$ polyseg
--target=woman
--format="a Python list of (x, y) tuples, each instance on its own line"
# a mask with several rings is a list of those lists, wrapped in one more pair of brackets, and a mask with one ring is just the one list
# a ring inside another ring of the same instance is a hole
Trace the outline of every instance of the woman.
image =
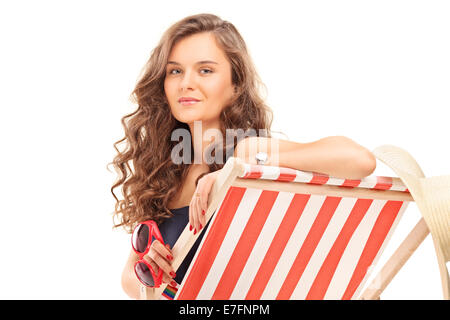
[[(200, 241), (200, 237), (178, 270), (173, 270), (171, 263), (173, 256), (170, 249), (188, 222), (193, 233), (201, 232), (205, 226), (204, 212), (207, 208), (208, 195), (219, 171), (229, 156), (241, 157), (247, 163), (256, 163), (255, 153), (262, 150), (268, 154), (266, 165), (276, 165), (300, 170), (319, 172), (334, 176), (357, 179), (371, 174), (375, 168), (375, 157), (367, 150), (346, 137), (329, 137), (310, 143), (300, 143), (272, 138), (271, 130), (272, 114), (260, 96), (260, 82), (243, 39), (232, 24), (210, 14), (200, 14), (185, 18), (171, 26), (164, 34), (158, 45), (153, 51), (132, 94), (137, 110), (121, 119), (125, 132), (125, 137), (114, 144), (118, 154), (112, 161), (120, 177), (111, 189), (116, 201), (115, 215), (120, 219), (116, 226), (123, 226), (130, 232), (137, 223), (150, 219), (157, 222), (166, 246), (155, 240), (148, 254), (144, 257), (156, 271), (159, 267), (164, 271), (163, 282), (180, 284)], [(122, 287), (131, 298), (138, 298), (140, 283), (132, 269), (138, 257), (132, 249), (122, 275)], [(188, 134), (190, 148), (184, 150), (183, 161), (174, 161), (178, 140), (173, 140), (174, 134), (178, 129)], [(223, 145), (223, 137), (239, 130), (256, 133), (245, 139), (234, 138)], [(123, 200), (118, 200), (113, 190), (122, 185)], [(127, 143), (125, 149), (121, 151), (116, 147), (123, 142)], [(214, 161), (204, 161), (208, 153)], [(213, 132), (212, 139), (207, 137), (206, 132)]]

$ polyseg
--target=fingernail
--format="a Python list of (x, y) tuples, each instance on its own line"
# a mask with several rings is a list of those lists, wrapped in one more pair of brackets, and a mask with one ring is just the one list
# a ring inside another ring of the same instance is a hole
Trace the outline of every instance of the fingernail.
[(200, 231), (203, 227), (200, 223), (200, 227), (199, 229)]
[(175, 272), (171, 271), (173, 272), (170, 272), (170, 276), (173, 278), (177, 277), (176, 276)]
[(194, 229), (194, 235), (198, 232), (196, 231), (198, 230)]
[(192, 231), (192, 227), (193, 229), (192, 225), (191, 226), (190, 224), (189, 231)]
[(170, 244), (166, 244), (166, 246), (169, 250), (170, 248)]
[(168, 255), (166, 256), (168, 260), (172, 260), (174, 258), (170, 255)]
[(205, 215), (205, 210), (202, 210), (202, 214)]
[(170, 284), (172, 287), (176, 287), (177, 285), (177, 283), (176, 282), (172, 280)]

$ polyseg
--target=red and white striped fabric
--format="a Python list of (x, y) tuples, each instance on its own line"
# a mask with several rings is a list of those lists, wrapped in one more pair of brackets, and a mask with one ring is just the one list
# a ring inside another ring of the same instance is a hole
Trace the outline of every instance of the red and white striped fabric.
[(356, 187), (373, 189), (399, 191), (409, 192), (407, 188), (403, 183), (400, 178), (377, 176), (371, 176), (358, 180), (335, 178), (324, 174), (307, 172), (296, 170), (289, 168), (244, 164), (245, 172), (239, 177), (249, 179), (261, 179), (292, 182), (298, 182), (314, 184), (323, 184), (346, 187)]
[[(369, 268), (378, 257), (408, 203), (407, 201), (379, 200), (304, 194), (231, 186), (215, 213), (200, 246), (177, 294), (175, 299), (351, 299), (357, 297), (368, 274)], [(305, 178), (297, 171), (280, 167), (278, 177), (274, 169), (257, 166), (248, 166), (243, 178), (273, 178), (274, 180), (293, 181)], [(397, 184), (393, 188), (391, 179), (369, 177), (359, 182), (359, 187), (371, 180), (371, 188), (386, 189), (398, 188), (405, 192), (405, 188)], [(310, 174), (309, 183), (338, 183), (336, 179), (328, 179), (322, 175)]]

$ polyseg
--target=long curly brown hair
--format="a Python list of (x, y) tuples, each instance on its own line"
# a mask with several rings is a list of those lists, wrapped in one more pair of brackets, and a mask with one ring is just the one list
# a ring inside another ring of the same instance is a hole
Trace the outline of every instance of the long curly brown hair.
[[(266, 89), (257, 74), (243, 38), (232, 24), (212, 14), (200, 14), (187, 17), (172, 25), (163, 35), (158, 45), (152, 50), (149, 60), (145, 65), (130, 98), (137, 107), (135, 111), (124, 116), (121, 121), (126, 136), (113, 144), (117, 154), (111, 163), (117, 173), (117, 180), (110, 189), (116, 201), (114, 215), (114, 227), (123, 226), (129, 233), (138, 222), (152, 219), (159, 223), (172, 216), (167, 204), (178, 194), (190, 166), (184, 163), (176, 164), (171, 160), (171, 151), (178, 142), (171, 140), (171, 133), (180, 127), (190, 131), (188, 124), (180, 122), (173, 117), (164, 91), (164, 85), (166, 65), (172, 48), (179, 40), (196, 33), (211, 32), (228, 58), (232, 68), (232, 82), (236, 89), (236, 93), (230, 103), (224, 107), (220, 115), (222, 136), (225, 137), (227, 129), (255, 130), (258, 136), (265, 132), (264, 136), (271, 137), (270, 129), (274, 115), (261, 97), (261, 89)], [(221, 169), (239, 141), (233, 138), (233, 144), (223, 146), (223, 159), (208, 165), (211, 172)], [(122, 185), (123, 200), (119, 200), (113, 190)], [(125, 144), (123, 151), (118, 148), (119, 144)], [(195, 154), (191, 147), (191, 155)]]

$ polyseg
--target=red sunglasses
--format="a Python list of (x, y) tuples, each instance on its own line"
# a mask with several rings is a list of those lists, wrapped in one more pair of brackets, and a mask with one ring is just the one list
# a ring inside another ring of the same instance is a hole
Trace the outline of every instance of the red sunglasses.
[(134, 268), (135, 273), (140, 282), (146, 286), (158, 288), (162, 283), (163, 271), (160, 267), (157, 276), (149, 263), (142, 258), (149, 252), (152, 243), (155, 239), (159, 241), (164, 245), (162, 237), (157, 225), (152, 219), (138, 224), (135, 228), (132, 235), (132, 246), (134, 250), (139, 256), (139, 260), (135, 263)]

